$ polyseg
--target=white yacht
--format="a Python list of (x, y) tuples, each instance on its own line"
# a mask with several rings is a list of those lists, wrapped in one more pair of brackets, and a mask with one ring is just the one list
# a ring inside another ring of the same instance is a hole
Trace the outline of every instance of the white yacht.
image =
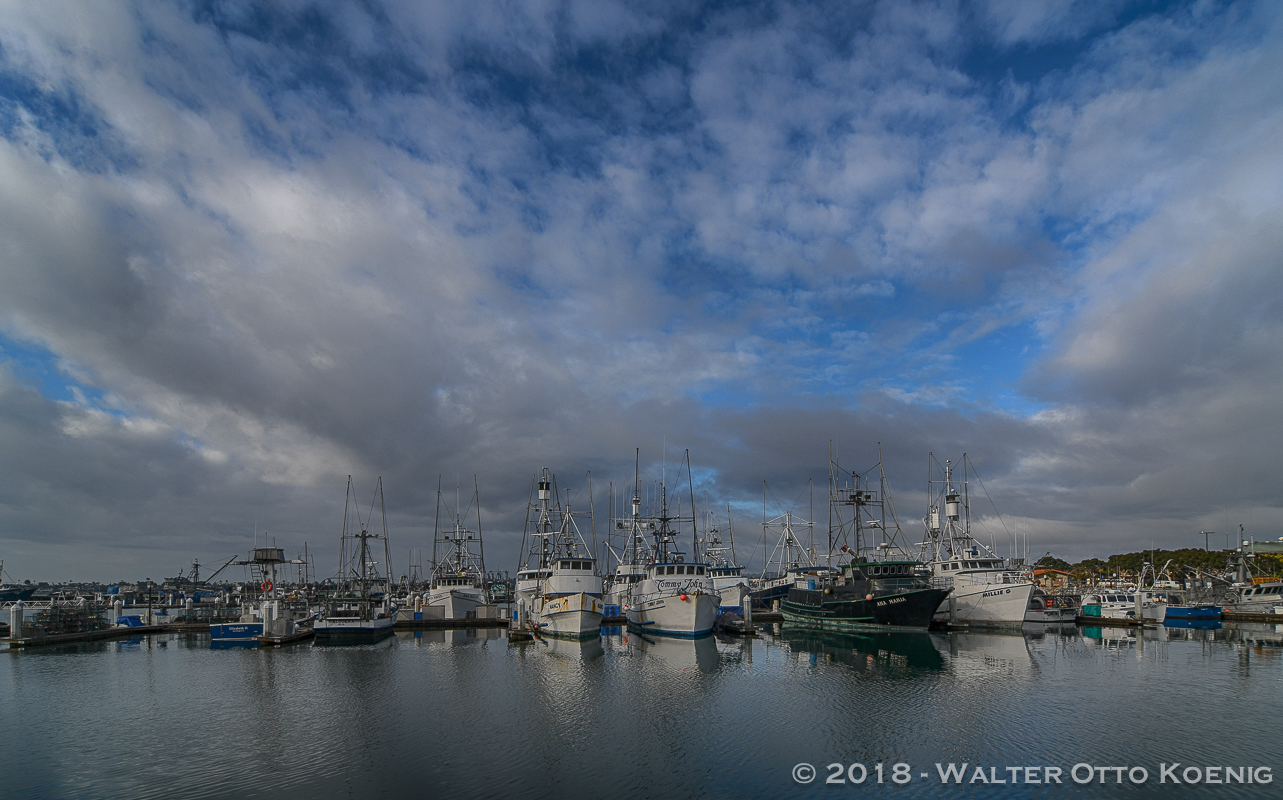
[[(340, 567), (336, 588), (326, 597), (313, 623), (317, 641), (357, 641), (381, 638), (392, 633), (397, 609), (391, 601), (391, 572), (386, 520), (383, 510), (381, 477), (376, 491), (382, 516), (382, 532), (372, 532), (370, 521), (360, 519), (359, 504), (349, 503), (354, 496), (349, 475), (341, 542)], [(382, 575), (371, 543), (383, 542)]]
[(444, 607), (443, 619), (468, 619), (476, 617), (477, 608), (488, 603), (480, 525), (479, 496), (474, 479), (474, 494), (472, 501), (477, 513), (477, 532), (471, 531), (462, 524), (463, 515), (459, 508), (457, 490), (451, 529), (442, 531), (440, 525), (441, 494), (439, 481), (433, 553), (433, 566), (425, 605)]
[(609, 599), (618, 601), (631, 629), (657, 635), (695, 637), (711, 633), (720, 605), (720, 598), (708, 573), (709, 564), (688, 561), (677, 543), (678, 527), (682, 522), (690, 522), (694, 539), (694, 513), (689, 517), (669, 516), (664, 482), (659, 484), (658, 513), (642, 517), (640, 494), (635, 480), (630, 517), (614, 520), (614, 527), (619, 531), (627, 531), (629, 545), (614, 576)]
[[(525, 620), (541, 634), (557, 638), (584, 639), (599, 636), (605, 605), (602, 595), (602, 582), (597, 565), (574, 521), (568, 501), (564, 508), (553, 504), (554, 480), (545, 467), (537, 485), (537, 503), (529, 503), (523, 549), (527, 554), (525, 566), (517, 572), (516, 585), (519, 620)], [(536, 517), (532, 528), (531, 522), (532, 511)]]
[[(953, 590), (935, 614), (936, 622), (983, 627), (1018, 628), (1023, 624), (1035, 587), (1024, 572), (1009, 568), (1007, 562), (973, 537), (970, 530), (970, 513), (964, 455), (964, 473), (961, 492), (954, 483), (952, 463), (945, 461), (943, 480), (929, 478), (928, 493), (931, 503), (925, 522), (926, 530), (922, 559), (930, 568), (936, 585)], [(935, 464), (934, 456), (929, 456), (931, 467)]]

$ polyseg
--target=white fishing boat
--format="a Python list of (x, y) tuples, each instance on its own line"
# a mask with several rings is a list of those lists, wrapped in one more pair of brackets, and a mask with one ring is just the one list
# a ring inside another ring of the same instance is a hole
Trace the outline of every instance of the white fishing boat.
[(286, 559), (283, 549), (273, 546), (252, 547), (248, 559), (228, 562), (230, 565), (249, 567), (250, 579), (244, 586), (241, 595), (241, 616), (234, 622), (210, 624), (211, 645), (235, 642), (257, 642), (261, 637), (288, 638), (299, 632), (298, 626), (311, 619), (312, 615), (303, 603), (290, 601), (283, 586), (278, 568), (282, 564), (304, 565), (303, 559)]
[[(349, 475), (341, 539), (340, 566), (334, 589), (327, 593), (313, 623), (318, 642), (351, 641), (368, 641), (392, 634), (397, 610), (391, 599), (391, 577), (390, 553), (381, 481), (379, 477), (375, 493), (381, 513), (381, 531), (372, 531), (372, 502), (369, 518), (362, 519)], [(377, 544), (382, 541), (382, 563), (375, 560)]]
[(554, 480), (545, 467), (537, 483), (537, 501), (529, 503), (522, 550), (527, 553), (525, 564), (517, 573), (518, 617), (540, 634), (557, 638), (584, 639), (599, 636), (605, 607), (602, 591), (602, 582), (597, 564), (575, 523), (568, 498), (564, 506), (554, 502)]
[(1041, 589), (1036, 588), (1031, 595), (1024, 616), (1024, 623), (1046, 624), (1050, 625), (1071, 624), (1075, 621), (1078, 611), (1077, 604), (1064, 602), (1061, 597), (1047, 594)]
[(707, 564), (706, 574), (711, 580), (720, 602), (720, 612), (728, 612), (741, 616), (745, 613), (743, 607), (749, 593), (748, 582), (735, 555), (733, 535), (729, 521), (729, 505), (728, 507), (728, 534), (725, 542), (718, 527), (710, 522), (706, 527), (707, 533), (701, 540), (699, 550)]
[(1233, 613), (1260, 614), (1279, 614), (1278, 608), (1283, 605), (1283, 581), (1273, 580), (1249, 585), (1238, 585), (1234, 587), (1230, 600), (1225, 606), (1225, 611)]
[(1108, 620), (1141, 622), (1160, 624), (1165, 621), (1167, 604), (1161, 593), (1150, 590), (1138, 590), (1118, 591), (1114, 590), (1083, 594), (1080, 608), (1082, 617), (1097, 617)]
[(451, 529), (442, 531), (440, 524), (441, 494), (439, 481), (433, 552), (433, 567), (425, 605), (444, 607), (443, 619), (476, 619), (478, 607), (488, 603), (480, 525), (479, 496), (474, 476), (474, 495), (471, 501), (477, 512), (477, 531), (471, 531), (462, 524), (464, 514), (460, 511), (457, 490)]
[[(618, 599), (630, 629), (658, 635), (685, 637), (703, 636), (711, 633), (720, 605), (720, 599), (708, 574), (708, 564), (688, 560), (678, 544), (679, 526), (686, 521), (692, 525), (692, 544), (697, 546), (693, 497), (691, 517), (669, 516), (666, 487), (662, 480), (658, 487), (658, 508), (647, 516), (642, 516), (639, 486), (635, 479), (630, 516), (616, 519), (613, 526), (628, 535), (631, 563), (618, 567), (612, 587), (612, 599)], [(689, 476), (689, 463), (687, 454), (687, 472)]]
[[(1026, 573), (1009, 567), (1006, 561), (972, 536), (969, 497), (967, 490), (967, 459), (963, 455), (964, 472), (960, 490), (954, 481), (952, 463), (945, 461), (942, 481), (928, 477), (929, 512), (924, 521), (926, 528), (922, 559), (930, 568), (936, 585), (953, 590), (934, 615), (937, 622), (982, 627), (1018, 628), (1023, 624), (1035, 586)], [(936, 463), (933, 454), (929, 459), (929, 474), (934, 477)]]

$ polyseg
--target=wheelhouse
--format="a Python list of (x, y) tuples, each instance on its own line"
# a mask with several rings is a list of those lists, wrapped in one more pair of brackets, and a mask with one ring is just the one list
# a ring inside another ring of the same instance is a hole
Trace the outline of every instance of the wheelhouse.
[(648, 570), (653, 577), (701, 576), (706, 575), (706, 566), (701, 564), (685, 563), (677, 564), (655, 564), (649, 565)]

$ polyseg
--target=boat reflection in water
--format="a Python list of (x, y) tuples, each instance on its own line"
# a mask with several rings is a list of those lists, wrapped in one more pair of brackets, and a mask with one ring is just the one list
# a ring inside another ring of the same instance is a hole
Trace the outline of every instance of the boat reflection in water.
[(1218, 630), (1222, 628), (1222, 623), (1220, 619), (1211, 619), (1189, 618), (1173, 617), (1169, 615), (1165, 619), (1163, 623), (1164, 627), (1169, 628), (1194, 629), (1197, 630)]
[(1033, 639), (1039, 639), (1049, 636), (1075, 636), (1079, 633), (1075, 621), (1071, 619), (1067, 621), (1051, 622), (1026, 622), (1022, 624), (1021, 630), (1022, 634)]
[(661, 636), (647, 636), (629, 630), (627, 636), (618, 640), (618, 646), (630, 649), (650, 662), (656, 662), (671, 671), (684, 672), (695, 670), (702, 672), (715, 672), (721, 664), (715, 637), (710, 635), (694, 638), (680, 638)]
[(947, 647), (954, 673), (961, 677), (975, 677), (986, 681), (1001, 676), (1009, 676), (1025, 671), (1032, 666), (1033, 660), (1029, 652), (1027, 640), (1023, 633), (990, 631), (979, 633), (960, 631), (953, 631), (938, 636), (938, 640)]
[(590, 639), (567, 639), (547, 637), (542, 637), (535, 643), (538, 649), (549, 657), (576, 662), (586, 662), (604, 656), (605, 651), (600, 636), (596, 636)]
[(403, 643), (418, 647), (426, 645), (457, 645), (461, 646), (473, 643), (503, 638), (504, 630), (495, 628), (471, 629), (435, 629), (407, 631), (396, 631), (396, 638)]
[(927, 632), (901, 631), (858, 633), (833, 632), (785, 625), (779, 634), (779, 640), (797, 654), (808, 654), (812, 664), (822, 661), (847, 664), (861, 670), (886, 674), (892, 674), (914, 670), (942, 670), (945, 665), (945, 659)]

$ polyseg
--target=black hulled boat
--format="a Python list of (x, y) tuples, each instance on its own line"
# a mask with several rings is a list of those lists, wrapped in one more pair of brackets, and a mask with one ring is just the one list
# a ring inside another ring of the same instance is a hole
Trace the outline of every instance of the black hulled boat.
[(866, 561), (858, 557), (843, 567), (839, 577), (808, 583), (808, 588), (792, 587), (780, 608), (786, 622), (833, 630), (906, 629), (926, 629), (930, 624), (934, 613), (949, 593), (949, 589), (933, 588), (922, 564), (916, 561)]

